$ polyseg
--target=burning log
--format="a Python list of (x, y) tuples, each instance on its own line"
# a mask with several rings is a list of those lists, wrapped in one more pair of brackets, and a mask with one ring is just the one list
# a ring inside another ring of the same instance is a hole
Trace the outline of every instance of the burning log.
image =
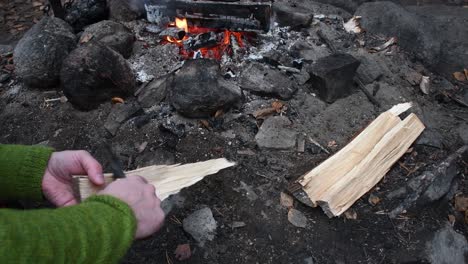
[(186, 32), (182, 29), (175, 27), (169, 27), (165, 29), (159, 34), (163, 39), (173, 42), (177, 41), (181, 41), (186, 35)]
[(168, 20), (172, 21), (176, 17), (185, 17), (192, 23), (202, 27), (226, 29), (231, 30), (254, 31), (268, 31), (270, 27), (271, 11), (271, 3), (258, 1), (254, 2), (222, 1), (203, 1), (181, 0), (170, 1), (165, 0), (154, 3), (147, 4), (146, 8), (149, 21), (157, 23), (161, 23)]
[(187, 50), (193, 51), (197, 50), (201, 48), (208, 48), (213, 47), (217, 45), (222, 41), (224, 37), (224, 33), (221, 33), (217, 34), (213, 32), (209, 32), (205, 33), (199, 34), (189, 38), (183, 42), (184, 48)]

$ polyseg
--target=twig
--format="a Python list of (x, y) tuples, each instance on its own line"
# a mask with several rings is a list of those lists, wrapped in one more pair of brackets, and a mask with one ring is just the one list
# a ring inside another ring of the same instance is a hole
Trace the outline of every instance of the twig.
[(309, 136), (308, 137), (309, 141), (318, 147), (325, 152), (325, 153), (330, 154), (330, 152), (316, 141)]

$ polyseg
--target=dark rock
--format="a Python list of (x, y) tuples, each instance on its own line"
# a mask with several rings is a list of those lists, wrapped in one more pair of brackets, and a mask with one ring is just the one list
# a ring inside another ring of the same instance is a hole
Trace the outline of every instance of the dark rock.
[(114, 136), (121, 125), (126, 121), (140, 112), (143, 112), (139, 104), (133, 103), (126, 103), (122, 104), (115, 104), (112, 109), (109, 115), (104, 124), (104, 128), (113, 136)]
[(431, 241), (427, 242), (427, 248), (428, 256), (430, 263), (436, 264), (462, 264), (466, 263), (467, 258), (465, 257), (468, 253), (468, 243), (464, 235), (457, 233), (451, 226), (447, 225), (435, 233)]
[(389, 199), (397, 197), (405, 197), (405, 200), (398, 206), (389, 213), (390, 217), (394, 218), (405, 210), (414, 209), (414, 207), (421, 207), (436, 201), (444, 197), (450, 190), (450, 188), (454, 179), (458, 173), (459, 165), (458, 161), (461, 159), (465, 160), (468, 153), (468, 146), (463, 146), (441, 162), (429, 168), (419, 175), (410, 180), (407, 185), (387, 195)]
[(321, 58), (325, 57), (331, 54), (327, 47), (321, 46), (317, 46), (301, 41), (297, 41), (291, 48), (291, 55), (296, 58), (299, 58), (306, 62), (314, 62)]
[(0, 74), (0, 83), (6, 82), (6, 81), (10, 79), (11, 75), (10, 77), (10, 74), (4, 73), (5, 74)]
[(132, 0), (131, 1), (125, 0), (108, 0), (108, 2), (110, 17), (112, 20), (121, 21), (132, 21), (144, 16), (145, 12), (144, 1)]
[(135, 38), (132, 32), (128, 28), (121, 24), (110, 20), (104, 20), (86, 27), (80, 39), (80, 42), (86, 42), (83, 40), (90, 39), (96, 40), (108, 46), (119, 53), (126, 58), (129, 58), (131, 54), (133, 49), (133, 45)]
[(165, 99), (167, 94), (168, 89), (172, 84), (174, 77), (173, 75), (167, 75), (160, 78), (156, 79), (152, 81), (144, 87), (137, 91), (135, 95), (136, 95), (138, 100), (143, 108), (149, 108), (159, 103)]
[(212, 60), (204, 59), (186, 61), (179, 71), (175, 73), (173, 82), (169, 92), (169, 99), (171, 103), (179, 113), (189, 117), (206, 117), (214, 114), (217, 110), (222, 109), (226, 110), (239, 101), (241, 97), (241, 90), (234, 84), (225, 80), (222, 76), (220, 71), (220, 67), (218, 63)]
[(73, 28), (77, 32), (82, 31), (85, 26), (104, 20), (108, 18), (108, 11), (107, 7), (106, 0), (81, 0), (79, 1), (74, 1), (70, 7), (66, 10), (65, 21), (69, 23)]
[(274, 69), (259, 63), (253, 62), (246, 67), (244, 69), (241, 74), (241, 78), (240, 82), (241, 88), (247, 90), (264, 95), (270, 95), (274, 97), (278, 97), (286, 100), (291, 99), (294, 94), (297, 90), (297, 86), (293, 78), (291, 78), (277, 69)]
[(434, 70), (447, 76), (452, 76), (452, 73), (459, 70), (467, 67), (468, 55), (467, 51), (468, 49), (468, 25), (468, 13), (465, 9), (458, 6), (438, 5), (426, 5), (422, 6), (410, 6), (406, 7), (408, 11), (420, 16), (423, 20), (425, 24), (428, 24), (434, 27), (435, 37), (433, 41), (440, 42), (440, 53), (438, 62), (434, 65), (432, 65)]
[(382, 2), (376, 2), (366, 3), (362, 5), (356, 10), (355, 15), (362, 16), (361, 25), (364, 29), (372, 33), (379, 34), (383, 34), (389, 37), (397, 37), (399, 45), (409, 52), (413, 53), (415, 57), (429, 65), (436, 65), (439, 61), (441, 46), (438, 35), (432, 23), (423, 19), (418, 15), (410, 12), (401, 6), (391, 2), (384, 1)]
[(421, 135), (415, 143), (417, 145), (423, 145), (440, 149), (443, 149), (444, 146), (443, 141), (443, 135), (435, 129), (434, 129), (429, 128), (425, 129)]
[(72, 51), (64, 62), (61, 71), (61, 77), (64, 93), (72, 104), (78, 108), (88, 110), (96, 107), (103, 101), (109, 100), (113, 97), (118, 96), (124, 97), (133, 93), (135, 88), (135, 78), (129, 64), (121, 55), (110, 48), (98, 42), (92, 40)]
[(60, 71), (63, 61), (76, 46), (76, 39), (70, 27), (62, 20), (52, 17), (44, 17), (41, 21), (28, 30), (16, 46), (14, 51), (15, 71), (16, 75), (26, 84), (31, 87), (44, 88), (59, 84)]
[(369, 56), (363, 55), (365, 56), (356, 56), (356, 57), (361, 63), (357, 70), (357, 74), (359, 75), (360, 79), (364, 85), (372, 83), (375, 81), (380, 79), (384, 74), (389, 72), (384, 68), (384, 63), (380, 62), (373, 58)]
[(353, 79), (360, 62), (352, 56), (348, 54), (334, 54), (320, 59), (313, 65), (309, 71), (311, 78), (309, 82), (312, 86), (318, 90), (318, 96), (323, 100), (329, 103), (333, 103), (336, 99), (342, 98), (350, 94), (352, 89)]
[(295, 148), (296, 142), (297, 134), (291, 127), (292, 123), (287, 117), (283, 116), (272, 116), (264, 121), (255, 137), (258, 146), (262, 148), (278, 149), (289, 150)]
[(280, 26), (289, 26), (294, 29), (302, 28), (304, 27), (308, 27), (311, 23), (313, 19), (313, 14), (302, 9), (297, 7), (292, 6), (288, 3), (282, 2), (275, 2), (273, 5), (273, 11), (276, 17), (276, 20)]
[(468, 145), (468, 124), (466, 123), (462, 123), (458, 128), (458, 132), (459, 136), (462, 140), (463, 143)]

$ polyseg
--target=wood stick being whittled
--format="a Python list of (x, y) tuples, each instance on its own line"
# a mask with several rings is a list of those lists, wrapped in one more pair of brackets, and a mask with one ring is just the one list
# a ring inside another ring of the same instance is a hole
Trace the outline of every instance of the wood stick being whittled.
[[(235, 165), (236, 164), (223, 158), (188, 164), (162, 165), (149, 166), (130, 171), (125, 172), (126, 175), (138, 175), (144, 177), (148, 182), (156, 187), (156, 193), (161, 201), (165, 199), (172, 194), (178, 193), (182, 189), (190, 186), (201, 180), (208, 175), (214, 174), (221, 170)], [(83, 200), (99, 191), (109, 184), (114, 180), (111, 173), (104, 174), (105, 182), (104, 186), (97, 186), (91, 183), (87, 176), (79, 175), (73, 177), (73, 184), (76, 195), (81, 200)]]

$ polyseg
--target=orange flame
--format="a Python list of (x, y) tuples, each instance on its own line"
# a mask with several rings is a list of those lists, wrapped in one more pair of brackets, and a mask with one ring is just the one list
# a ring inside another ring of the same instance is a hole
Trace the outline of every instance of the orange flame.
[(175, 21), (175, 23), (176, 27), (182, 29), (186, 32), (189, 33), (187, 19), (185, 18), (177, 18), (176, 16)]

